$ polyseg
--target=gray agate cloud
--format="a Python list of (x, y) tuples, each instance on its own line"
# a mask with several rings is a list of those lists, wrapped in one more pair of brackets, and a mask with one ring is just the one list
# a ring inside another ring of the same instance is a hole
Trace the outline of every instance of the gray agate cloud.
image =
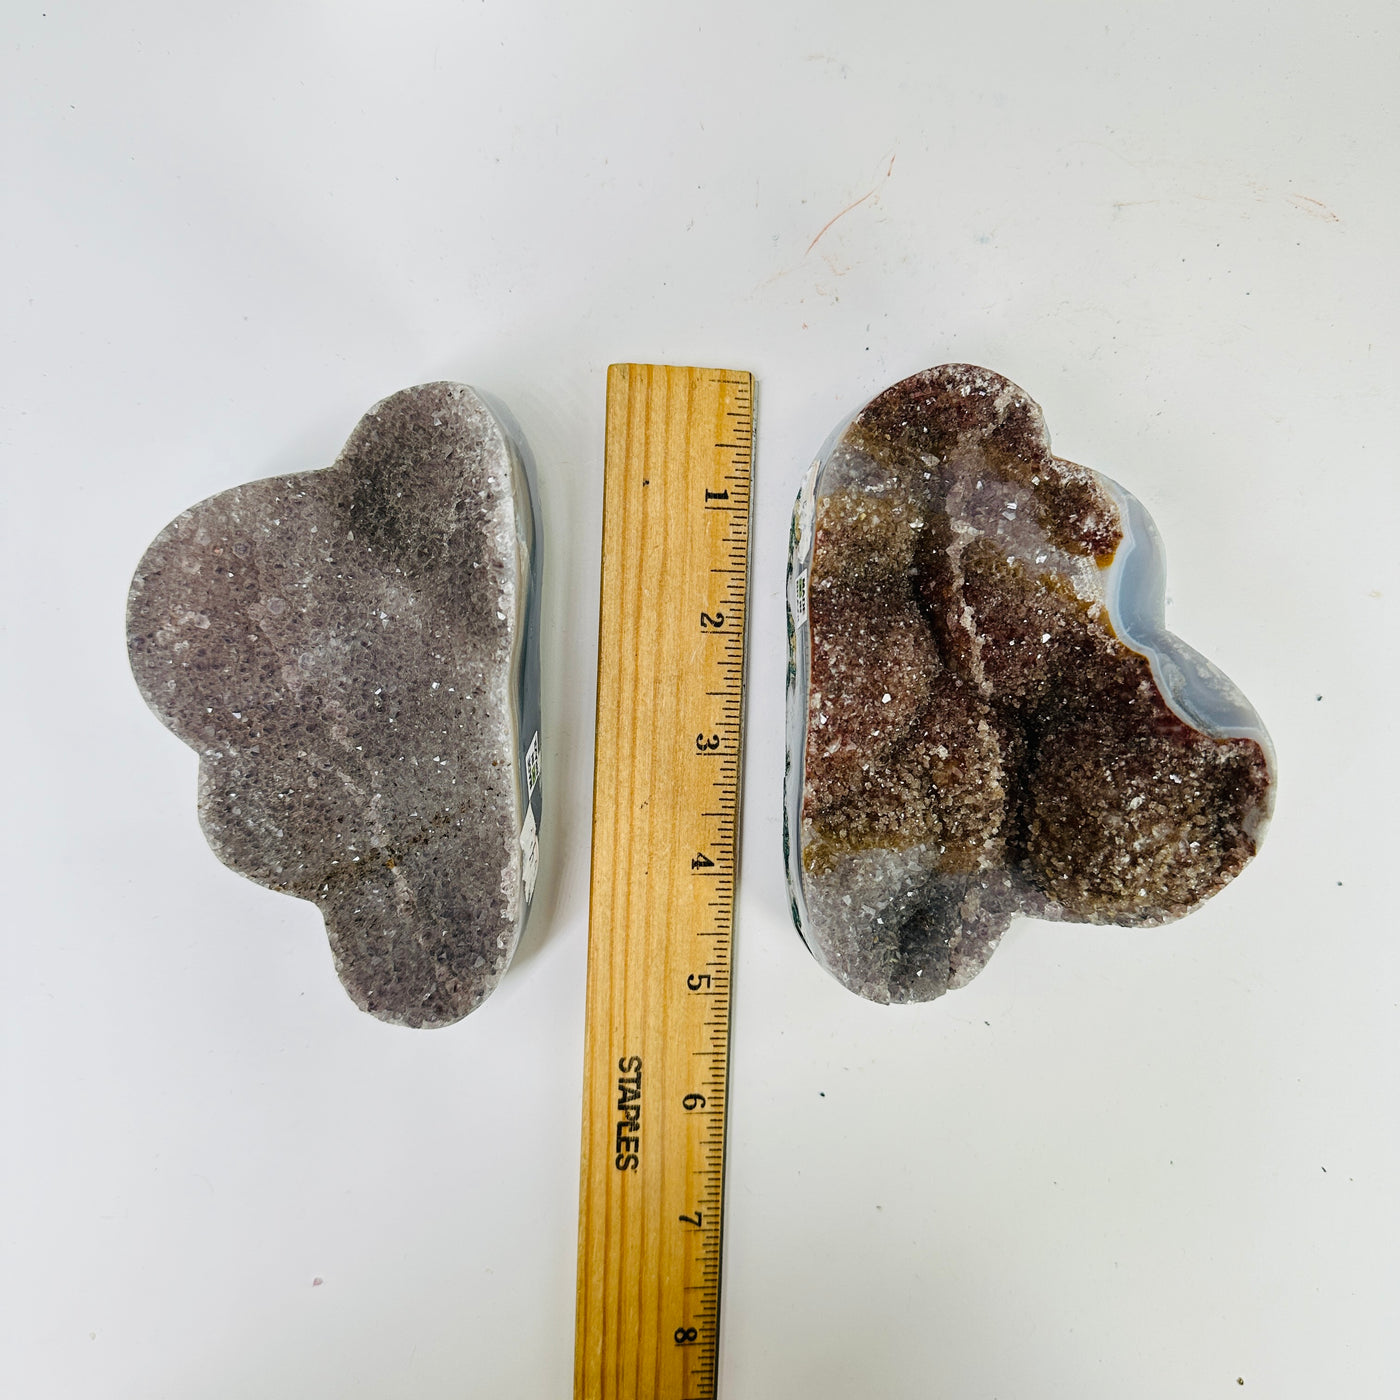
[(198, 809), (203, 831), (219, 860), (259, 884), (315, 902), (323, 913), (337, 972), (356, 1005), (382, 1019), (409, 1026), (445, 1026), (470, 1012), (494, 988), (514, 953), (532, 897), (538, 851), (538, 670), (535, 619), (539, 558), (523, 451), (494, 410), (468, 386), (436, 382), (399, 392), (368, 410), (331, 468), (241, 485), (189, 509), (157, 535), (135, 573), (128, 604), (129, 654), (139, 689), (159, 719), (200, 755)]

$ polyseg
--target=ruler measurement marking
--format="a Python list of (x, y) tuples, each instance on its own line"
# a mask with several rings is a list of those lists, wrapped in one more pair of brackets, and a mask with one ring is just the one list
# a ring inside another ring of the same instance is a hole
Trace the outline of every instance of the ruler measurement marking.
[[(714, 1395), (718, 1350), (732, 922), (737, 848), (752, 424), (752, 378), (732, 372), (615, 365), (609, 372), (594, 828), (575, 1383), (575, 1400), (700, 1400)], [(615, 1166), (614, 1140), (635, 1146), (618, 1098), (619, 1065), (640, 1056), (640, 1160), (624, 1172)], [(717, 765), (691, 768), (690, 754), (720, 759)]]

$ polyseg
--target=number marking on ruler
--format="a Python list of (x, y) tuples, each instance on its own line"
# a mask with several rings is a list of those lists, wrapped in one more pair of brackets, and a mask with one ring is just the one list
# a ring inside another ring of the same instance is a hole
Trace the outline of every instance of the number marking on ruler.
[(575, 1379), (575, 1400), (711, 1400), (716, 1388), (733, 918), (739, 808), (753, 427), (753, 377), (738, 371), (617, 364), (609, 369), (584, 1093)]

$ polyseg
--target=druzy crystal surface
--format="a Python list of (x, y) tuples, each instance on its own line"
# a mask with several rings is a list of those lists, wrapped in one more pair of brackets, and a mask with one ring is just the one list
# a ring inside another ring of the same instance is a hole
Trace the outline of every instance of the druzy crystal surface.
[(332, 467), (236, 487), (189, 509), (158, 535), (136, 569), (128, 604), (129, 658), (141, 692), (158, 717), (200, 755), (198, 809), (203, 831), (219, 860), (259, 884), (316, 902), (323, 914), (337, 971), (354, 1002), (379, 1018), (410, 1026), (443, 1026), (467, 1014), (494, 988), (514, 952), (532, 898), (538, 852), (538, 669), (535, 619), (539, 561), (524, 450), (503, 415), (466, 385), (434, 382), (395, 394), (368, 410)]
[(1234, 878), (1257, 850), (1273, 805), (1273, 752), (1260, 719), (1224, 674), (1165, 630), (1161, 542), (1144, 508), (1111, 480), (1052, 455), (1040, 409), (1016, 385), (980, 367), (947, 364), (910, 377), (880, 394), (829, 439), (802, 488), (794, 514), (789, 579), (791, 647), (785, 840), (794, 919), (817, 960), (855, 993), (882, 1002), (924, 1001), (965, 983), (983, 967), (1014, 915), (1140, 927), (1184, 916)]

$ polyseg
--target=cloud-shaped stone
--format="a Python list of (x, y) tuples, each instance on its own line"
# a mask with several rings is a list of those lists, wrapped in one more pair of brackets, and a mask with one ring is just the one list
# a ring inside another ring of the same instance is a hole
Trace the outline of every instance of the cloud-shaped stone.
[(532, 896), (538, 815), (538, 673), (533, 632), (535, 546), (528, 480), (513, 437), (479, 395), (464, 385), (437, 382), (400, 392), (369, 409), (332, 467), (236, 487), (189, 509), (158, 535), (136, 569), (128, 604), (129, 656), (140, 691), (161, 720), (200, 755), (198, 817), (219, 860), (261, 885), (314, 901), (323, 912), (338, 975), (356, 1003), (379, 1018), (411, 1026), (442, 1026), (463, 1017), (493, 989), (513, 955)]
[(1227, 677), (1165, 630), (1160, 540), (1143, 507), (1112, 481), (1053, 456), (1039, 408), (1011, 382), (976, 366), (944, 365), (906, 379), (878, 396), (827, 442), (799, 496), (794, 518), (789, 600), (792, 635), (786, 840), (794, 918), (817, 959), (852, 990), (878, 1001), (928, 1000), (980, 971), (1014, 914), (1129, 926), (1177, 919), (1223, 887), (1255, 853), (1273, 805), (1273, 751), (1259, 718)]

